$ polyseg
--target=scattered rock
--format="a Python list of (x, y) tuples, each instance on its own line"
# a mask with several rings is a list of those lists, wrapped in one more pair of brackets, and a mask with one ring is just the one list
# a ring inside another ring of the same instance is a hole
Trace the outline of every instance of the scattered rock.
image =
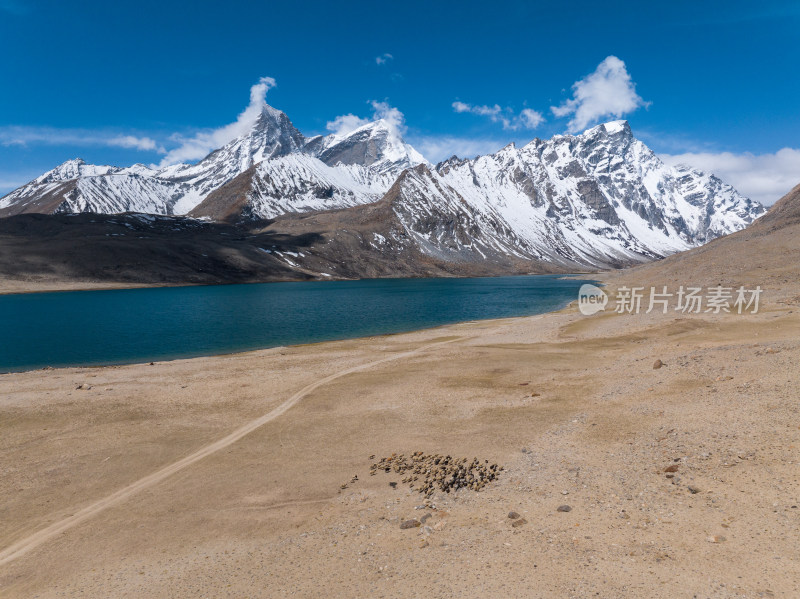
[(688, 485), (687, 488), (690, 492), (692, 494), (696, 494), (701, 492), (701, 490), (697, 487), (692, 485)]
[[(503, 467), (496, 464), (489, 464), (488, 460), (481, 461), (476, 457), (471, 460), (467, 458), (454, 458), (448, 455), (428, 454), (418, 451), (408, 456), (393, 454), (372, 465), (370, 469), (373, 474), (379, 471), (396, 473), (406, 475), (401, 482), (430, 498), (437, 489), (447, 493), (466, 488), (477, 492), (489, 483), (497, 479)], [(398, 483), (391, 484), (394, 488)]]
[(531, 397), (540, 397), (541, 395), (541, 393), (535, 392), (531, 394)]
[(519, 518), (512, 521), (511, 525), (513, 528), (517, 528), (522, 526), (528, 522), (525, 518)]
[(569, 512), (572, 510), (571, 506), (564, 504), (566, 505), (562, 505), (558, 506), (557, 511), (560, 512)]
[(409, 529), (416, 528), (421, 526), (421, 522), (415, 519), (408, 520), (402, 521), (400, 525), (400, 529)]
[(420, 544), (420, 548), (425, 548), (429, 546), (429, 542), (427, 540), (423, 540)]
[(667, 467), (664, 470), (665, 473), (672, 473), (677, 472), (679, 468), (679, 464), (672, 464)]
[(510, 511), (508, 514), (508, 518), (512, 519), (516, 519), (520, 518), (520, 514), (514, 511)]
[(426, 521), (432, 517), (432, 513), (428, 512), (430, 513), (427, 513), (420, 518), (420, 522), (424, 524)]
[(659, 369), (663, 366), (665, 366), (661, 359), (657, 359), (654, 363), (653, 365), (653, 369)]
[(711, 543), (721, 543), (726, 541), (727, 540), (725, 536), (721, 535), (714, 535), (713, 536), (709, 536), (706, 540)]
[(389, 481), (389, 486), (393, 488), (394, 489), (396, 489), (398, 483), (394, 481), (390, 482)]

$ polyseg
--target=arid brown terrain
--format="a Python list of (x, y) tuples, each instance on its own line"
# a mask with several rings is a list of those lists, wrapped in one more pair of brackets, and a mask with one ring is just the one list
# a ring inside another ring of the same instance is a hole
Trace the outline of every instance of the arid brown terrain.
[[(800, 187), (751, 228), (664, 261), (605, 276), (611, 293), (623, 286), (759, 286), (763, 289), (758, 314), (662, 312), (580, 315), (574, 305), (554, 314), (506, 320), (471, 322), (412, 333), (146, 365), (51, 370), (0, 375), (0, 594), (5, 597), (284, 597), (797, 597), (800, 587), (800, 485), (798, 481), (800, 354)], [(403, 481), (409, 474), (370, 468), (382, 459), (419, 452), (503, 466), (498, 477), (478, 490), (436, 491), (427, 499)]]
[(144, 285), (172, 285), (217, 284), (389, 277), (478, 276), (566, 272), (574, 269), (538, 261), (509, 258), (483, 261), (456, 261), (432, 258), (413, 247), (398, 243), (374, 244), (375, 222), (391, 216), (385, 202), (368, 206), (304, 214), (288, 214), (273, 220), (233, 224), (207, 222), (189, 218), (130, 214), (108, 215), (97, 214), (57, 215), (23, 214), (0, 219), (0, 293), (80, 288), (130, 287)]

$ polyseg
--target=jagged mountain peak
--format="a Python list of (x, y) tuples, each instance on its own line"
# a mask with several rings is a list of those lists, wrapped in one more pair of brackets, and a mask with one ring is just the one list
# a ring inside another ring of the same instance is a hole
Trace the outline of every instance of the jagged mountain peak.
[(619, 120), (615, 121), (611, 121), (594, 128), (595, 129), (602, 127), (606, 134), (611, 135), (616, 135), (620, 134), (628, 136), (632, 136), (632, 130), (628, 121), (626, 120)]
[(82, 167), (86, 165), (85, 161), (81, 158), (75, 158), (66, 161), (49, 171), (40, 177), (41, 181), (49, 180), (53, 181), (58, 180), (68, 180), (80, 176)]
[(35, 182), (42, 183), (65, 181), (76, 179), (80, 177), (103, 175), (119, 170), (115, 167), (104, 165), (94, 165), (88, 164), (81, 158), (75, 158), (66, 161), (53, 169), (45, 173), (35, 180)]
[(275, 156), (281, 156), (300, 150), (306, 143), (305, 137), (294, 126), (291, 121), (285, 113), (268, 105), (264, 104), (258, 116), (248, 131), (209, 155), (204, 161), (212, 158), (229, 160), (234, 159), (239, 161), (243, 165), (241, 170), (245, 170), (254, 164)]
[(335, 133), (322, 138), (315, 138), (309, 146), (308, 151), (330, 166), (338, 164), (367, 166), (382, 172), (393, 171), (398, 173), (404, 169), (423, 163), (427, 164), (427, 160), (411, 146), (404, 141), (396, 126), (384, 119), (377, 119), (345, 133)]
[(623, 119), (598, 124), (585, 130), (581, 133), (570, 136), (577, 138), (586, 140), (599, 137), (606, 138), (633, 138), (633, 133), (628, 121)]

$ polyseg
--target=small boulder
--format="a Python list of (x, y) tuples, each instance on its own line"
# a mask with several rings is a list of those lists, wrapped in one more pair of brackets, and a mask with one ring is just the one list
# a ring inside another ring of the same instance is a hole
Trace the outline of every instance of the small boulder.
[(420, 521), (413, 519), (402, 521), (400, 525), (400, 529), (410, 529), (420, 527), (421, 525)]
[(566, 505), (562, 505), (558, 506), (557, 511), (560, 512), (570, 512), (572, 508), (571, 507), (571, 506), (564, 504)]
[(665, 366), (661, 359), (657, 359), (654, 363), (653, 365), (653, 369), (659, 369), (663, 366)]

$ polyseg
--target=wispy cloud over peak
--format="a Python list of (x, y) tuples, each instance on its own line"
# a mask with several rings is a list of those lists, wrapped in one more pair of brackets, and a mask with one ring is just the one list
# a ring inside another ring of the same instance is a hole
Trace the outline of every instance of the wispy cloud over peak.
[(345, 135), (364, 125), (377, 120), (383, 120), (393, 134), (400, 138), (406, 133), (407, 129), (405, 122), (405, 116), (399, 109), (389, 104), (388, 101), (369, 101), (369, 103), (373, 110), (372, 119), (364, 118), (358, 116), (351, 113), (335, 117), (332, 121), (327, 122), (326, 129), (337, 135)]
[(213, 150), (221, 147), (232, 140), (244, 134), (253, 126), (265, 105), (267, 92), (276, 86), (276, 80), (271, 77), (261, 77), (257, 83), (250, 87), (250, 103), (238, 116), (234, 122), (216, 129), (206, 130), (197, 133), (191, 137), (184, 137), (180, 135), (173, 136), (172, 140), (178, 142), (179, 146), (169, 151), (161, 162), (162, 166), (181, 162), (198, 160), (204, 157)]
[(338, 116), (331, 121), (328, 121), (326, 125), (327, 130), (336, 135), (342, 136), (347, 134), (370, 122), (369, 119), (359, 117), (351, 113)]
[(568, 124), (568, 129), (573, 132), (582, 130), (602, 118), (609, 117), (619, 118), (643, 106), (648, 106), (650, 102), (645, 102), (637, 93), (633, 82), (624, 62), (615, 56), (608, 56), (598, 66), (594, 72), (572, 84), (573, 96), (558, 106), (552, 106), (551, 111), (557, 117), (573, 116)]
[(529, 108), (525, 108), (517, 114), (509, 107), (504, 108), (497, 104), (491, 106), (487, 105), (473, 105), (460, 101), (454, 101), (452, 105), (453, 110), (458, 113), (469, 113), (489, 118), (493, 122), (501, 123), (504, 130), (535, 129), (545, 120), (541, 113)]
[(374, 117), (377, 119), (382, 119), (398, 137), (402, 137), (406, 133), (407, 129), (405, 122), (405, 115), (397, 108), (392, 106), (386, 101), (371, 101), (370, 103), (374, 111)]

